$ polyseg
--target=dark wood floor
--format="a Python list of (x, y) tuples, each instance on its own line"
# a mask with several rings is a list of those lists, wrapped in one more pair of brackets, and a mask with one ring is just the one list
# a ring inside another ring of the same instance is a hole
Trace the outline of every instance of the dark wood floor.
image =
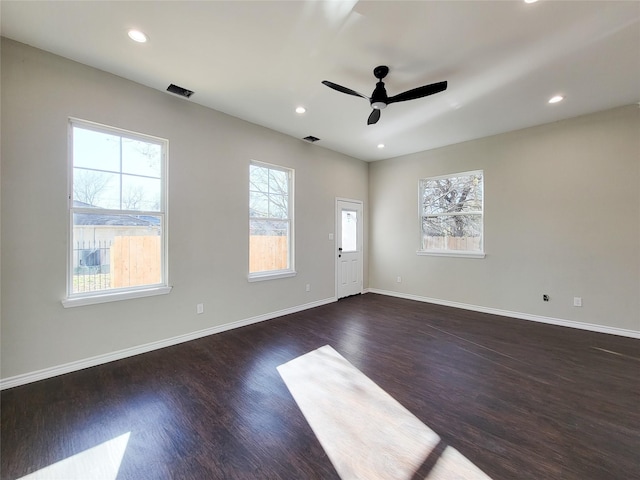
[(1, 478), (12, 480), (131, 431), (118, 479), (337, 479), (337, 474), (277, 372), (275, 367), (327, 343), (440, 435), (445, 445), (453, 446), (493, 479), (632, 479), (640, 476), (640, 340), (557, 327), (372, 294), (367, 294), (284, 317), (2, 392)]

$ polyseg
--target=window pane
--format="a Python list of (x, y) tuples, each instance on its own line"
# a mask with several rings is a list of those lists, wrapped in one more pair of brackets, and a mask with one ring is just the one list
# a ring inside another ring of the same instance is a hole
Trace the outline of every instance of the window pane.
[(73, 218), (72, 249), (72, 293), (79, 293), (108, 290), (135, 286), (160, 284), (162, 280), (161, 269), (161, 256), (162, 248), (161, 241), (162, 215), (144, 216), (91, 213), (74, 213)]
[(120, 137), (115, 135), (74, 127), (73, 130), (73, 163), (75, 167), (82, 167), (101, 170), (114, 171), (120, 171)]
[(286, 195), (288, 192), (288, 173), (280, 170), (269, 169), (269, 193), (275, 194)]
[(288, 197), (284, 195), (279, 195), (273, 194), (269, 196), (269, 216), (272, 218), (288, 218)]
[(122, 169), (123, 173), (127, 173), (157, 178), (161, 178), (161, 157), (162, 149), (161, 145), (127, 138), (122, 138)]
[(122, 175), (122, 210), (129, 210), (160, 211), (161, 207), (160, 203), (161, 191), (161, 180), (152, 178), (127, 175)]
[(250, 194), (250, 217), (269, 217), (269, 206), (268, 195), (263, 193), (259, 193), (251, 191)]
[(110, 173), (80, 168), (74, 168), (73, 177), (73, 195), (75, 206), (84, 208), (93, 207), (116, 209), (120, 209), (120, 176), (116, 173)]
[(342, 217), (341, 230), (342, 234), (341, 239), (341, 247), (343, 252), (352, 252), (357, 251), (357, 211), (342, 210)]
[(273, 220), (251, 219), (250, 222), (250, 235), (257, 235), (280, 236), (287, 236), (289, 231), (289, 221)]
[(268, 185), (269, 181), (269, 169), (251, 164), (250, 169), (250, 190), (253, 191), (268, 193), (269, 189)]
[(482, 184), (482, 175), (478, 172), (477, 174), (454, 176), (445, 178), (429, 179), (421, 180), (422, 215), (427, 215), (437, 213), (472, 212), (481, 212), (483, 191)]
[(289, 268), (289, 221), (277, 221), (252, 219), (250, 222), (250, 248), (249, 269), (250, 273), (254, 273), (277, 270), (285, 270)]
[(482, 235), (482, 217), (479, 215), (458, 215), (452, 216), (422, 217), (422, 250), (451, 250), (474, 251), (481, 251), (482, 247), (481, 243)]

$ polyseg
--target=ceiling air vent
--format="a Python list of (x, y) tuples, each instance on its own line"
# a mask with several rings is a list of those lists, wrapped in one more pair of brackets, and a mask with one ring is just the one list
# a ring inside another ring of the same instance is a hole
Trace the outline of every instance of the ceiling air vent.
[(310, 136), (305, 137), (302, 139), (311, 143), (313, 143), (319, 141), (320, 139), (316, 137), (310, 135)]
[(167, 89), (167, 91), (181, 96), (187, 98), (189, 98), (194, 92), (192, 91), (176, 85), (171, 83)]

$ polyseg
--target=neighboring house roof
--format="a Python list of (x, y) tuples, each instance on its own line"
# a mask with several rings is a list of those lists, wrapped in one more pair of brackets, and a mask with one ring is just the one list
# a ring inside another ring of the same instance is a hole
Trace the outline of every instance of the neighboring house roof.
[(160, 218), (156, 216), (146, 215), (139, 215), (136, 218), (147, 221), (150, 225), (160, 226)]
[(95, 209), (95, 213), (74, 213), (74, 225), (97, 225), (120, 226), (142, 226), (151, 227), (160, 225), (160, 218), (149, 215), (111, 214), (100, 214), (101, 208), (87, 203), (74, 200), (74, 207), (81, 208), (90, 208)]

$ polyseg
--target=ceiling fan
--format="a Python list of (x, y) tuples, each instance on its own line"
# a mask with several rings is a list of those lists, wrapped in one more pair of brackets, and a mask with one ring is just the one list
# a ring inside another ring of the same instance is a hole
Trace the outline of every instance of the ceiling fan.
[(380, 110), (386, 108), (388, 104), (421, 98), (427, 96), (446, 90), (447, 86), (447, 81), (435, 83), (412, 89), (391, 97), (388, 96), (382, 79), (386, 77), (389, 71), (389, 67), (385, 66), (378, 66), (373, 71), (374, 76), (379, 80), (370, 98), (353, 90), (326, 80), (322, 81), (323, 84), (333, 89), (343, 93), (364, 98), (369, 100), (373, 110), (368, 118), (367, 125), (376, 124), (380, 118)]

